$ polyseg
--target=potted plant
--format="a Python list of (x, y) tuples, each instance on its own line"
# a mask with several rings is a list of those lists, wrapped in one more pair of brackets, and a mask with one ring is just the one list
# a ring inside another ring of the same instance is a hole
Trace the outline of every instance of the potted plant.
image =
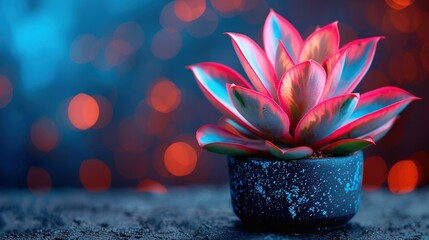
[(263, 40), (265, 51), (247, 36), (236, 33), (226, 33), (231, 37), (234, 48), (250, 82), (229, 67), (216, 63), (201, 63), (190, 66), (202, 91), (211, 102), (225, 114), (219, 125), (205, 125), (198, 129), (196, 136), (200, 146), (208, 151), (228, 155), (231, 195), (234, 212), (246, 223), (283, 226), (289, 228), (320, 228), (336, 226), (345, 223), (353, 217), (359, 208), (362, 177), (363, 148), (373, 145), (389, 131), (401, 111), (412, 101), (419, 98), (397, 87), (384, 87), (360, 95), (353, 92), (367, 71), (373, 59), (377, 43), (383, 37), (375, 37), (355, 40), (340, 48), (337, 22), (318, 28), (304, 41), (299, 33), (286, 19), (271, 10), (266, 20), (263, 31)]

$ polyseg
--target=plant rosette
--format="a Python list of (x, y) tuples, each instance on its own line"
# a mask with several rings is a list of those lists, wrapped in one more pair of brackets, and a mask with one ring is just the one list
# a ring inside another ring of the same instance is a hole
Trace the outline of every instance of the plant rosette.
[(337, 21), (317, 29), (304, 41), (294, 26), (272, 9), (266, 20), (263, 31), (264, 50), (248, 36), (236, 33), (226, 33), (231, 37), (232, 43), (249, 81), (232, 69), (222, 64), (207, 62), (190, 66), (199, 86), (209, 101), (225, 115), (217, 125), (205, 125), (198, 129), (196, 137), (201, 147), (212, 152), (228, 155), (232, 203), (234, 211), (245, 223), (254, 223), (262, 225), (276, 225), (286, 228), (319, 228), (336, 226), (347, 222), (358, 211), (362, 178), (363, 149), (376, 143), (390, 130), (401, 111), (411, 102), (419, 98), (406, 91), (396, 87), (384, 87), (361, 94), (353, 92), (370, 67), (378, 41), (383, 37), (373, 37), (355, 40), (339, 48), (340, 39)]

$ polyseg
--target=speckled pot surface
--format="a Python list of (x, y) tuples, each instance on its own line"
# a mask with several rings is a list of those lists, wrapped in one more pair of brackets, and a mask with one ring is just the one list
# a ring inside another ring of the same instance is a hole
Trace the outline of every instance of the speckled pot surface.
[(234, 212), (244, 223), (271, 226), (276, 226), (291, 229), (313, 229), (334, 227), (345, 223), (355, 215), (359, 208), (362, 177), (363, 153), (359, 152), (348, 156), (317, 159), (305, 159), (290, 161), (275, 159), (244, 157), (238, 158), (232, 157), (228, 158), (232, 204)]

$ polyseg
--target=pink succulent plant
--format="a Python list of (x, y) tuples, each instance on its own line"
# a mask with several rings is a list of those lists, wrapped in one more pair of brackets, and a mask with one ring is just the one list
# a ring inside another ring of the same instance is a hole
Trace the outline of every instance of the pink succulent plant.
[(375, 37), (355, 40), (339, 48), (339, 32), (336, 22), (317, 29), (304, 41), (296, 29), (285, 19), (271, 10), (266, 20), (263, 31), (263, 40), (265, 51), (247, 36), (236, 33), (226, 33), (231, 37), (234, 48), (250, 82), (229, 67), (216, 63), (209, 62), (196, 64), (189, 67), (193, 72), (202, 91), (213, 104), (225, 114), (219, 126), (207, 124), (198, 129), (196, 136), (201, 147), (212, 152), (230, 155), (259, 155), (269, 154), (282, 159), (297, 159), (309, 157), (316, 152), (334, 155), (347, 155), (374, 144), (390, 130), (400, 112), (412, 101), (419, 98), (397, 87), (384, 87), (360, 95), (353, 92), (368, 70), (373, 59), (377, 43), (383, 37)]

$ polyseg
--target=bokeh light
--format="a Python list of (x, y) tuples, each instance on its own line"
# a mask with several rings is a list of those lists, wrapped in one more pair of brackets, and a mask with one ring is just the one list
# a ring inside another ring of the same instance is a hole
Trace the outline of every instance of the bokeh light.
[[(429, 135), (426, 125), (428, 100), (424, 95), (428, 92), (429, 62), (429, 10), (425, 1), (405, 0), (359, 1), (347, 1), (342, 4), (343, 13), (316, 1), (311, 4), (260, 0), (204, 0), (138, 1), (124, 2), (112, 8), (95, 3), (83, 7), (81, 1), (68, 1), (64, 3), (48, 0), (49, 4), (36, 4), (32, 1), (13, 1), (0, 7), (4, 12), (2, 24), (0, 82), (0, 151), (0, 185), (15, 187), (26, 187), (27, 170), (36, 165), (49, 172), (57, 187), (82, 187), (78, 177), (79, 167), (84, 160), (94, 157), (103, 161), (111, 173), (111, 186), (126, 187), (148, 191), (158, 183), (163, 186), (202, 183), (224, 183), (227, 179), (227, 166), (214, 160), (224, 160), (224, 156), (204, 151), (196, 144), (195, 130), (205, 123), (217, 123), (222, 114), (208, 102), (199, 89), (191, 72), (185, 66), (204, 61), (220, 62), (244, 74), (230, 41), (221, 33), (230, 31), (244, 33), (262, 45), (262, 28), (268, 12), (273, 9), (294, 24), (304, 38), (317, 27), (339, 19), (341, 46), (352, 40), (374, 36), (385, 36), (385, 40), (378, 42), (373, 64), (355, 91), (362, 93), (386, 86), (397, 86), (424, 99), (410, 105), (396, 121), (391, 131), (376, 146), (365, 149), (366, 160), (364, 164), (363, 190), (372, 191), (388, 186), (387, 180), (390, 167), (399, 161), (406, 159), (414, 162), (419, 170), (417, 187), (429, 184), (429, 150), (425, 136)], [(172, 144), (185, 143), (194, 149), (189, 151)], [(186, 152), (175, 159), (165, 152)], [(227, 125), (227, 130), (236, 131)]]
[(415, 160), (415, 163), (417, 163), (419, 167), (420, 172), (419, 177), (420, 177), (419, 182), (419, 186), (425, 186), (428, 182), (429, 184), (429, 153), (423, 150), (424, 151), (419, 151), (413, 154), (410, 158), (411, 159)]
[(181, 101), (181, 92), (174, 83), (166, 79), (160, 79), (154, 84), (150, 90), (149, 96), (147, 100), (149, 105), (154, 109), (159, 112), (163, 113), (167, 113), (171, 112), (176, 109), (179, 105)]
[(176, 0), (175, 2), (174, 9), (176, 16), (181, 20), (185, 22), (189, 22), (194, 20), (198, 18), (203, 14), (206, 9), (206, 0)]
[(126, 61), (128, 57), (133, 51), (132, 47), (128, 42), (121, 40), (114, 39), (109, 43), (105, 49), (105, 54), (107, 62), (111, 67), (116, 66), (122, 64)]
[(5, 77), (4, 76), (0, 76), (0, 109), (3, 108), (8, 105), (12, 98), (13, 92), (13, 87), (10, 81)]
[(419, 172), (418, 165), (412, 160), (403, 160), (394, 164), (390, 170), (388, 176), (388, 186), (391, 192), (397, 194), (404, 194), (413, 191), (416, 187), (418, 183), (419, 179)]
[(179, 31), (185, 28), (187, 24), (188, 23), (184, 22), (178, 18), (174, 11), (174, 7), (176, 3), (173, 1), (164, 6), (160, 14), (160, 20), (159, 20), (162, 27), (168, 31), (175, 32)]
[(73, 62), (80, 64), (85, 64), (90, 62), (94, 60), (96, 57), (100, 49), (100, 43), (99, 41), (94, 35), (90, 34), (86, 34), (76, 37), (76, 38), (73, 42), (70, 49), (70, 57)]
[(69, 119), (73, 126), (81, 130), (84, 130), (90, 128), (97, 122), (99, 115), (99, 107), (97, 101), (92, 97), (86, 94), (81, 93), (72, 98), (69, 104), (68, 109), (68, 115)]
[(93, 97), (96, 101), (98, 105), (99, 109), (99, 116), (94, 126), (94, 128), (99, 129), (106, 127), (110, 122), (112, 118), (113, 114), (113, 109), (111, 104), (109, 100), (106, 98), (100, 95), (94, 95)]
[(140, 49), (143, 44), (144, 38), (144, 34), (143, 30), (137, 22), (127, 22), (122, 24), (115, 30), (114, 35), (115, 40), (118, 41), (127, 43), (126, 48), (120, 48), (120, 44), (117, 49), (117, 50), (122, 53), (128, 55), (134, 53), (139, 49)]
[(188, 175), (194, 171), (197, 161), (197, 154), (193, 147), (188, 144), (189, 143), (183, 142), (177, 142), (172, 144), (165, 150), (164, 157), (164, 163), (167, 169), (172, 175), (177, 176), (184, 176)]
[(176, 56), (179, 52), (182, 46), (182, 38), (180, 34), (178, 32), (170, 31), (163, 29), (162, 29), (155, 34), (152, 40), (152, 52), (154, 56), (160, 59), (165, 60), (170, 59)]
[(401, 10), (413, 4), (414, 0), (385, 0), (386, 4), (393, 9), (397, 10)]
[(27, 173), (27, 185), (30, 191), (34, 194), (39, 195), (43, 195), (47, 194), (50, 190), (52, 186), (52, 180), (50, 175), (45, 169), (38, 167), (30, 167)]
[(366, 158), (364, 162), (363, 183), (363, 189), (367, 191), (374, 191), (378, 189), (385, 183), (388, 171), (387, 166), (384, 160), (384, 159), (379, 156), (371, 156), (373, 157)]
[(117, 27), (117, 29), (115, 30), (113, 39), (108, 43), (105, 49), (105, 54), (107, 62), (111, 67), (115, 66), (120, 65), (124, 63), (129, 59), (130, 55), (134, 54), (143, 44), (144, 36), (143, 30), (141, 28), (136, 22), (126, 22)]
[(31, 128), (30, 136), (33, 143), (35, 147), (44, 152), (48, 152), (54, 148), (57, 144), (59, 140), (59, 131), (57, 125), (50, 119), (46, 117), (43, 117), (34, 122)]
[(227, 17), (235, 16), (237, 14), (244, 8), (245, 2), (244, 0), (210, 0), (210, 2), (215, 10), (219, 12), (222, 16)]
[(79, 174), (81, 183), (85, 189), (91, 192), (100, 192), (109, 189), (112, 179), (110, 170), (108, 166), (103, 162), (99, 160), (93, 159), (89, 159), (91, 160), (86, 160), (82, 162), (80, 167)]
[(422, 18), (420, 11), (401, 11), (390, 10), (388, 13), (393, 26), (400, 31), (403, 32), (407, 33), (408, 32), (412, 32), (417, 30), (421, 22)]
[(168, 192), (166, 187), (160, 183), (156, 181), (149, 179), (145, 179), (141, 181), (140, 181), (136, 189), (137, 192), (148, 192), (152, 193), (165, 194)]
[(170, 119), (168, 115), (156, 111), (152, 111), (147, 114), (146, 130), (145, 130), (147, 134), (160, 138), (165, 138), (172, 135), (175, 131), (176, 123)]

